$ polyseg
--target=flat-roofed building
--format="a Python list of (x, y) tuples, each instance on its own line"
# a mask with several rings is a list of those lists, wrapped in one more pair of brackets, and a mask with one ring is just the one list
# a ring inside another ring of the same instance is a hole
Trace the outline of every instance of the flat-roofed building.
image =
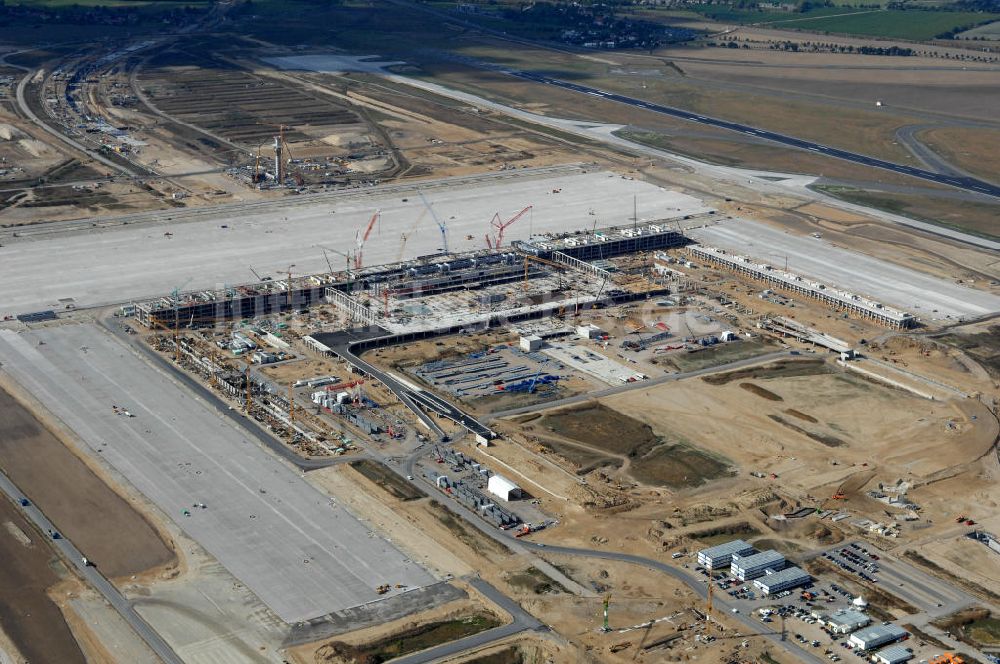
[(909, 649), (901, 645), (893, 645), (878, 651), (874, 655), (874, 661), (880, 664), (902, 664), (914, 658), (913, 652)]
[(812, 578), (808, 574), (798, 567), (793, 566), (782, 570), (774, 572), (767, 570), (764, 575), (758, 578), (753, 581), (754, 585), (765, 595), (772, 595), (787, 590), (803, 586), (811, 582)]
[(748, 581), (764, 575), (767, 570), (778, 571), (784, 568), (786, 560), (782, 554), (773, 550), (769, 550), (749, 555), (741, 555), (735, 552), (732, 556), (730, 574), (741, 581)]
[(732, 561), (733, 554), (744, 555), (750, 555), (755, 552), (755, 549), (743, 540), (734, 540), (712, 547), (710, 547), (698, 552), (698, 564), (703, 566), (711, 570), (717, 570), (729, 566)]
[(866, 626), (871, 623), (871, 618), (863, 612), (847, 609), (843, 609), (833, 613), (823, 619), (824, 624), (835, 634), (848, 634)]
[(851, 634), (848, 641), (856, 648), (862, 650), (869, 650), (904, 639), (910, 635), (907, 631), (894, 624), (885, 625), (878, 625), (859, 630)]

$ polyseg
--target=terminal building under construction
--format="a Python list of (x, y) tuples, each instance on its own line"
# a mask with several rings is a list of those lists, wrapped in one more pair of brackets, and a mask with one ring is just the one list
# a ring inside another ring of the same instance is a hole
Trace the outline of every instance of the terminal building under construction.
[(404, 298), (431, 295), (458, 289), (468, 289), (547, 275), (553, 270), (544, 261), (591, 273), (596, 277), (608, 276), (607, 272), (589, 262), (641, 251), (651, 251), (686, 245), (690, 241), (681, 233), (656, 223), (644, 223), (627, 227), (513, 242), (509, 249), (458, 254), (437, 254), (399, 263), (334, 274), (321, 274), (285, 280), (266, 281), (222, 289), (177, 293), (134, 304), (134, 314), (139, 322), (150, 328), (172, 328), (214, 324), (220, 321), (246, 319), (306, 308), (316, 303), (332, 301), (358, 309), (360, 320), (376, 323), (373, 311), (353, 301), (352, 293), (368, 290)]
[(821, 301), (838, 309), (852, 313), (862, 318), (893, 329), (903, 329), (913, 327), (917, 322), (912, 314), (891, 308), (881, 303), (847, 291), (841, 291), (797, 274), (778, 269), (766, 263), (759, 263), (747, 256), (732, 254), (718, 248), (701, 245), (693, 245), (688, 248), (689, 253), (695, 257), (763, 282), (780, 289), (804, 295)]

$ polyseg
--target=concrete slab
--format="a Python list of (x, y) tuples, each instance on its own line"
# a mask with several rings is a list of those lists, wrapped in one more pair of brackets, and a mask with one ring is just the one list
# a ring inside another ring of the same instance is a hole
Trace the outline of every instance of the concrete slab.
[[(348, 254), (356, 248), (356, 234), (364, 229), (375, 209), (381, 209), (381, 218), (364, 248), (364, 265), (377, 265), (439, 252), (442, 246), (440, 231), (415, 190), (394, 187), (391, 193), (368, 189), (330, 196), (292, 198), (272, 204), (202, 210), (183, 221), (168, 221), (68, 232), (49, 237), (6, 238), (0, 248), (0, 283), (4, 284), (0, 316), (46, 309), (63, 310), (68, 303), (80, 307), (156, 297), (181, 286), (185, 290), (215, 288), (255, 281), (250, 265), (260, 274), (276, 277), (292, 265), (293, 276), (329, 271), (321, 246)], [(438, 180), (421, 184), (421, 189), (448, 230), (448, 247), (455, 252), (486, 248), (484, 236), (496, 211), (508, 219), (529, 204), (534, 209), (506, 231), (506, 241), (528, 238), (531, 233), (562, 232), (631, 223), (634, 196), (640, 221), (671, 218), (708, 211), (697, 198), (606, 172), (575, 171), (547, 177), (507, 173), (461, 186)], [(328, 254), (335, 270), (343, 269), (346, 259), (332, 251)]]
[(587, 349), (580, 345), (557, 342), (551, 342), (542, 348), (541, 352), (577, 370), (593, 376), (612, 386), (619, 386), (624, 383), (645, 379), (647, 377), (637, 370), (631, 368), (624, 364)]
[[(241, 429), (223, 420), (200, 401), (177, 389), (165, 376), (95, 325), (73, 325), (19, 334), (0, 330), (0, 363), (11, 376), (41, 401), (93, 450), (171, 518), (287, 623), (300, 622), (398, 594), (378, 596), (374, 587), (384, 583), (420, 587), (433, 583), (432, 576), (257, 444), (250, 441)], [(112, 404), (128, 409), (134, 418), (113, 414)]]
[(960, 285), (857, 252), (833, 246), (828, 241), (808, 236), (794, 235), (755, 221), (740, 219), (688, 231), (688, 235), (702, 243), (753, 257), (783, 269), (786, 257), (789, 271), (815, 278), (833, 286), (871, 297), (888, 305), (901, 308), (921, 318), (933, 320), (945, 320), (980, 316), (1000, 310), (1000, 297)]

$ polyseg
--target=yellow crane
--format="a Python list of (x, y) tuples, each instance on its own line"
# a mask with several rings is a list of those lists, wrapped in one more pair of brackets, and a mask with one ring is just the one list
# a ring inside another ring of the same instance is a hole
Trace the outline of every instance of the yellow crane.
[(527, 288), (527, 285), (529, 273), (530, 261), (534, 261), (561, 270), (569, 270), (568, 266), (564, 265), (560, 263), (529, 254), (523, 254), (524, 258), (524, 288)]

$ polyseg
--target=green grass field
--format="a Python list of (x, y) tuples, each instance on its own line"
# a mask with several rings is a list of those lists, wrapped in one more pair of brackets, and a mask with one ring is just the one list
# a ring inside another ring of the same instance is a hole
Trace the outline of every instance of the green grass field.
[(756, 11), (735, 9), (717, 5), (694, 5), (692, 9), (705, 16), (721, 22), (765, 25), (778, 28), (789, 28), (829, 33), (892, 38), (920, 41), (931, 39), (938, 35), (963, 26), (973, 26), (1000, 19), (1000, 14), (981, 12), (965, 12), (905, 10), (877, 10), (843, 7), (824, 7), (801, 13)]

